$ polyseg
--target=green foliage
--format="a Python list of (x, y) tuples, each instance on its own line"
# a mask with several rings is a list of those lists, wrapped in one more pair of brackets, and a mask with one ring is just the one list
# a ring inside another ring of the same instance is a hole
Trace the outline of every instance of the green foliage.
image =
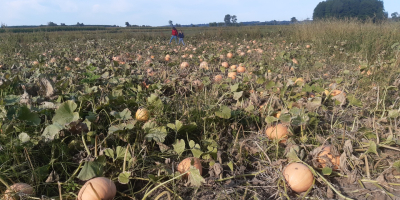
[(357, 18), (361, 20), (373, 19), (373, 21), (382, 20), (387, 17), (384, 11), (383, 1), (375, 0), (328, 0), (319, 3), (314, 9), (313, 18), (314, 20), (323, 19), (338, 18), (342, 19), (349, 18)]

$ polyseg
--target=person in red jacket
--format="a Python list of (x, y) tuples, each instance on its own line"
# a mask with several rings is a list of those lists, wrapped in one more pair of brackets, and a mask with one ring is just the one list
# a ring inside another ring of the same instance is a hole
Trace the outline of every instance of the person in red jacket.
[(172, 29), (172, 35), (170, 40), (169, 43), (169, 45), (174, 38), (175, 38), (177, 44), (178, 44), (177, 35), (178, 37), (178, 32), (176, 28), (174, 26)]

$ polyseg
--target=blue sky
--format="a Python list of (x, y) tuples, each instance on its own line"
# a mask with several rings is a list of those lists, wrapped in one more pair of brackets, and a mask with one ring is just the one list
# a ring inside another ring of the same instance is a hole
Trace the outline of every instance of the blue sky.
[[(290, 20), (291, 17), (295, 17), (299, 20), (303, 20), (307, 18), (312, 18), (314, 7), (323, 0), (224, 0), (175, 0), (171, 1), (163, 0), (0, 0), (0, 22), (9, 26), (18, 25), (44, 25), (51, 21), (58, 24), (63, 23), (69, 25), (76, 24), (77, 22), (94, 25), (115, 25), (124, 26), (125, 22), (129, 22), (131, 24), (156, 26), (167, 25), (169, 20), (181, 24), (196, 24), (214, 22), (222, 22), (226, 14), (237, 15), (238, 22), (253, 21)], [(400, 12), (400, 0), (384, 0), (385, 10), (390, 14), (394, 12)]]

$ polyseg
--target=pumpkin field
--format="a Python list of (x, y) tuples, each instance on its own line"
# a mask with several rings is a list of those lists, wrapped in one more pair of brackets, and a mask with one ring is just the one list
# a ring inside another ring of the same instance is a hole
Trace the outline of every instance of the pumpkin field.
[(168, 44), (171, 30), (167, 28), (110, 28), (86, 31), (14, 33), (6, 31), (0, 34), (0, 199), (78, 200), (147, 199), (163, 200), (184, 199), (400, 199), (400, 23), (390, 22), (378, 24), (348, 20), (337, 20), (278, 26), (218, 27), (184, 27), (186, 47), (175, 43)]

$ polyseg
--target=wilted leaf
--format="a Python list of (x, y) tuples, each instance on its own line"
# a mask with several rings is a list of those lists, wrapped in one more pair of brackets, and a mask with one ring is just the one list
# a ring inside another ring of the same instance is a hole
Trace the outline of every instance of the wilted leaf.
[(57, 124), (53, 124), (48, 126), (47, 126), (44, 131), (43, 130), (42, 137), (43, 137), (47, 140), (53, 140), (58, 137), (59, 133), (63, 128), (61, 125)]
[(55, 115), (53, 118), (53, 123), (57, 123), (63, 126), (79, 119), (79, 113), (73, 111), (77, 108), (77, 104), (71, 100), (68, 100), (60, 105), (58, 109), (55, 111)]
[(307, 102), (306, 107), (309, 111), (313, 111), (317, 109), (321, 106), (322, 98), (320, 97), (316, 97), (314, 98), (310, 101)]
[(196, 167), (192, 166), (190, 166), (189, 172), (190, 172), (189, 176), (189, 180), (192, 186), (199, 187), (200, 187), (202, 183), (205, 183), (205, 179), (201, 176), (199, 171)]

